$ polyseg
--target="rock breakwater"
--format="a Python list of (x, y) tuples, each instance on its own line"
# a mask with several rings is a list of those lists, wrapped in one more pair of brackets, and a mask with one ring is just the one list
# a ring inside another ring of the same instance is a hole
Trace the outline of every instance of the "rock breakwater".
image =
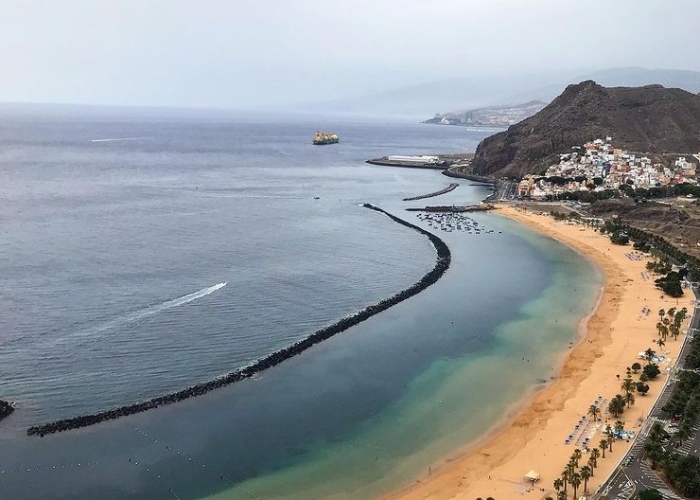
[(7, 417), (15, 411), (15, 409), (14, 405), (10, 402), (4, 401), (5, 400), (0, 400), (0, 420), (1, 420)]
[(413, 201), (428, 198), (435, 197), (452, 191), (460, 185), (456, 183), (450, 183), (449, 186), (441, 190), (434, 192), (422, 195), (411, 197), (403, 198), (403, 201)]
[(419, 293), (439, 280), (449, 267), (451, 262), (451, 254), (449, 248), (440, 238), (417, 226), (401, 219), (371, 204), (363, 204), (364, 207), (381, 213), (398, 223), (414, 230), (428, 237), (437, 252), (437, 258), (434, 267), (417, 282), (405, 289), (390, 297), (343, 318), (329, 326), (320, 329), (303, 339), (289, 346), (272, 353), (243, 368), (237, 369), (215, 379), (197, 384), (182, 390), (140, 402), (90, 414), (60, 420), (30, 427), (27, 431), (28, 436), (41, 436), (85, 427), (154, 409), (208, 393), (213, 390), (251, 377), (258, 373), (273, 367), (292, 357), (300, 354), (314, 345), (326, 340)]

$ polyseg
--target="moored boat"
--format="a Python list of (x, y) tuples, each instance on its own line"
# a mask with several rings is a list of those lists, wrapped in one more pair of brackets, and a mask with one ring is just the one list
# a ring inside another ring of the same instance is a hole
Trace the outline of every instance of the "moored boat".
[(339, 137), (336, 133), (332, 133), (324, 132), (317, 131), (313, 139), (313, 145), (319, 145), (334, 144), (339, 142)]

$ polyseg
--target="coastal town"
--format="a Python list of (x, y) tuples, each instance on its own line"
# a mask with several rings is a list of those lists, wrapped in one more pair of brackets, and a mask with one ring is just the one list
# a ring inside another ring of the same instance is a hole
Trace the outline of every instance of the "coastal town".
[(651, 160), (650, 155), (630, 152), (615, 146), (612, 137), (608, 136), (604, 139), (598, 138), (581, 146), (573, 146), (571, 152), (560, 154), (560, 163), (549, 166), (543, 176), (531, 174), (524, 176), (517, 186), (517, 196), (541, 200), (561, 197), (567, 193), (584, 192), (599, 192), (622, 190), (632, 194), (639, 189), (647, 190), (681, 184), (698, 185), (697, 175), (700, 152), (689, 156), (678, 155), (665, 162)]

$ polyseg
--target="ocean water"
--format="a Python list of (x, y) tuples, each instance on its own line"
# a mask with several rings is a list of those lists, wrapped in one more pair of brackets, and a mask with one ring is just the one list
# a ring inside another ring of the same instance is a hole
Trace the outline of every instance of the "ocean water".
[[(490, 189), (463, 180), (455, 191), (432, 200), (402, 203), (402, 198), (439, 190), (453, 181), (433, 171), (375, 167), (363, 161), (381, 155), (471, 151), (488, 132), (396, 122), (340, 121), (310, 117), (243, 117), (235, 115), (179, 115), (110, 110), (51, 114), (38, 108), (10, 112), (0, 128), (0, 398), (16, 401), (18, 412), (0, 424), (0, 490), (3, 498), (370, 498), (421, 476), (430, 464), (486, 432), (512, 404), (553, 377), (558, 358), (575, 341), (578, 322), (592, 307), (602, 280), (598, 272), (577, 254), (495, 214), (474, 214), (473, 219), (493, 233), (438, 232), (453, 252), (453, 265), (439, 282), (422, 293), (256, 377), (195, 399), (101, 425), (41, 439), (24, 435), (30, 425), (133, 402), (207, 380), (252, 361), (414, 283), (434, 265), (435, 253), (426, 238), (360, 205), (368, 201), (414, 223), (424, 224), (403, 208), (431, 203), (474, 203), (487, 195)], [(309, 140), (317, 128), (339, 132), (341, 144), (314, 148)]]

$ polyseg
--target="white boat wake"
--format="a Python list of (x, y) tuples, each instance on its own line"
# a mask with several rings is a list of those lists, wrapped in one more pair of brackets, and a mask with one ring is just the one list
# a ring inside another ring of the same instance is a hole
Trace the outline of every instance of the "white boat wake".
[(98, 334), (128, 324), (138, 322), (146, 318), (163, 312), (170, 309), (184, 305), (211, 294), (228, 285), (225, 281), (186, 295), (157, 304), (105, 322), (85, 329), (76, 331), (71, 334), (51, 340), (44, 345), (48, 347), (53, 347), (65, 343), (70, 340), (72, 345), (78, 339), (87, 339), (94, 340), (100, 336)]
[(135, 140), (146, 139), (149, 137), (128, 137), (126, 138), (111, 138), (95, 139), (91, 139), (90, 142), (107, 142), (126, 141), (130, 141)]
[(166, 301), (162, 303), (137, 312), (129, 316), (116, 319), (107, 323), (101, 327), (99, 331), (111, 328), (117, 324), (132, 323), (172, 308), (180, 306), (206, 296), (226, 286), (228, 284), (224, 281), (215, 285), (211, 286), (190, 294), (174, 299)]

